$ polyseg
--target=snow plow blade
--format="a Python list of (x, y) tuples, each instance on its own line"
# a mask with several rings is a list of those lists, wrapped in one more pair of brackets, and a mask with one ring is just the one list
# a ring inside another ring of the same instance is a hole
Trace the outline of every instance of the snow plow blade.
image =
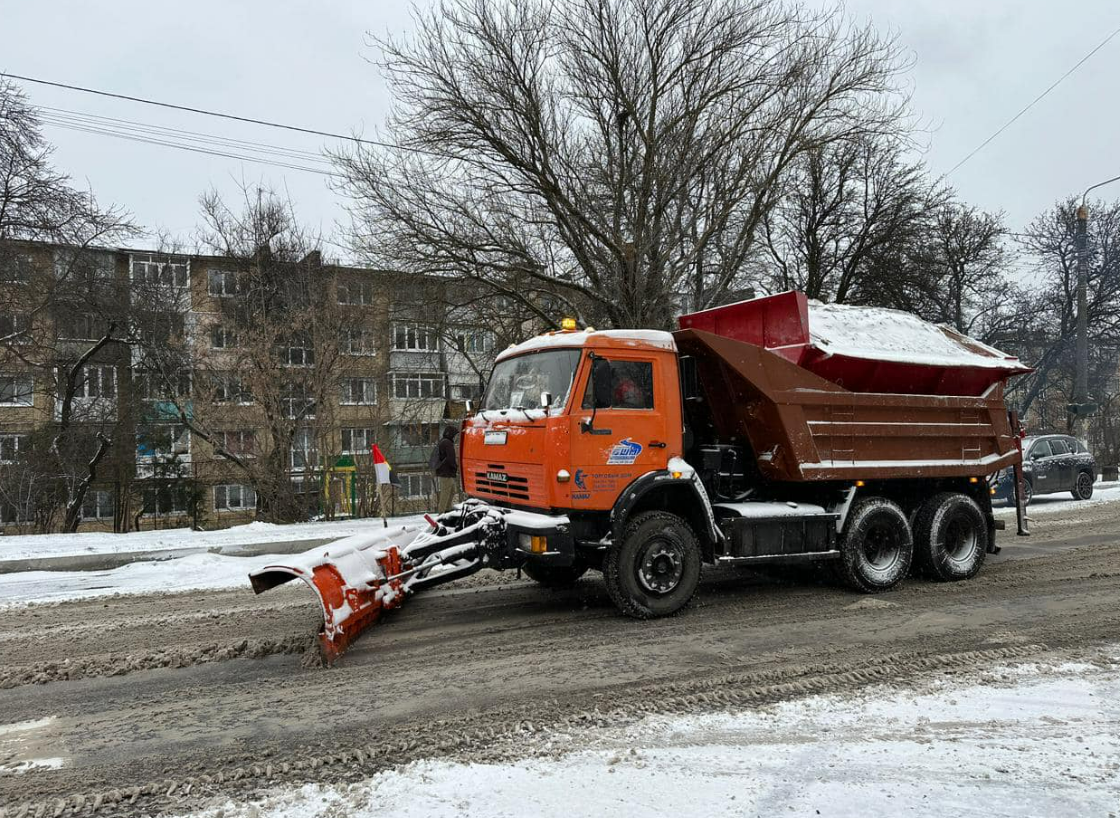
[(323, 661), (330, 666), (362, 632), (375, 623), (384, 612), (399, 607), (407, 596), (418, 590), (469, 575), (484, 566), (483, 544), (493, 540), (493, 533), (504, 529), (500, 517), (473, 510), (452, 512), (437, 519), (426, 517), (427, 524), (377, 528), (371, 522), (371, 532), (345, 538), (291, 557), (287, 562), (267, 566), (248, 575), (257, 595), (294, 579), (301, 579), (319, 598), (324, 623), (317, 638)]

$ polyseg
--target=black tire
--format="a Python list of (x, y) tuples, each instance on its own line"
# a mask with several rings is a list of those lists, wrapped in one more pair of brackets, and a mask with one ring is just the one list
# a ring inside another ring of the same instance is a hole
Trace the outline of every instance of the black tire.
[(836, 561), (836, 569), (840, 578), (852, 589), (865, 593), (877, 593), (892, 589), (907, 576), (913, 557), (913, 540), (910, 526), (905, 514), (899, 506), (886, 498), (872, 497), (857, 502), (850, 511), (840, 543), (840, 559)]
[[(1023, 480), (1023, 503), (1024, 507), (1028, 506), (1033, 498), (1033, 488), (1031, 482), (1028, 478), (1024, 477)], [(1014, 492), (1011, 498), (1012, 505), (1015, 504)]]
[(572, 564), (568, 566), (550, 565), (537, 562), (527, 562), (522, 567), (523, 572), (531, 579), (543, 586), (549, 588), (564, 588), (572, 586), (588, 569), (588, 565), (577, 557)]
[(701, 574), (701, 552), (696, 536), (687, 522), (673, 514), (657, 511), (638, 513), (627, 524), (620, 542), (613, 543), (607, 550), (603, 566), (604, 579), (610, 598), (623, 614), (640, 620), (672, 615), (688, 604), (696, 590)]
[(1094, 486), (1093, 476), (1090, 472), (1084, 471), (1080, 471), (1077, 476), (1074, 489), (1071, 492), (1073, 499), (1083, 501), (1088, 500), (1093, 496)]
[(919, 510), (914, 528), (914, 561), (923, 575), (938, 581), (960, 581), (973, 577), (982, 567), (988, 548), (988, 527), (981, 507), (970, 497), (962, 493), (944, 492), (931, 497)]

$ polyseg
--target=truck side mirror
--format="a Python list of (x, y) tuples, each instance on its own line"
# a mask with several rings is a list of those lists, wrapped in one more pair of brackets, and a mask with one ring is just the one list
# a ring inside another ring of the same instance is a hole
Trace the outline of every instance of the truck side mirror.
[(594, 408), (609, 408), (612, 403), (612, 375), (610, 363), (607, 359), (597, 357), (593, 359), (591, 372)]
[(474, 412), (473, 401), (468, 398), (465, 402), (465, 412), (467, 416), (473, 416)]
[(552, 393), (548, 391), (545, 391), (540, 394), (540, 404), (541, 408), (546, 410), (551, 407), (553, 399)]

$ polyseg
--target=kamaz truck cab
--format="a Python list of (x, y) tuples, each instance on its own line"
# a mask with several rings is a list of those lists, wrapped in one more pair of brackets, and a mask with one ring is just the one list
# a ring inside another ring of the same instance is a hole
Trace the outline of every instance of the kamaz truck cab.
[[(699, 531), (706, 541), (716, 533), (709, 500), (693, 469), (683, 460), (683, 413), (676, 342), (669, 332), (629, 330), (593, 331), (567, 328), (512, 347), (499, 355), (480, 408), (464, 422), (461, 448), (463, 487), (470, 497), (555, 518), (555, 526), (542, 530), (540, 517), (527, 518), (533, 525), (520, 530), (515, 514), (506, 517), (510, 540), (527, 575), (546, 585), (569, 584), (590, 568), (605, 570), (615, 603), (634, 616), (658, 616), (677, 610), (691, 597), (700, 573)], [(632, 558), (639, 570), (623, 575), (615, 561), (606, 560), (610, 543), (635, 540)]]

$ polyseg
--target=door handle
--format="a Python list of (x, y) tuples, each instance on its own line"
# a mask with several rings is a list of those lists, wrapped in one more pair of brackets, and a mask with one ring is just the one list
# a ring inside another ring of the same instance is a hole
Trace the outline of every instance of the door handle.
[(665, 442), (657, 441), (650, 441), (649, 446), (652, 448), (658, 448), (662, 449), (666, 448), (667, 444)]

